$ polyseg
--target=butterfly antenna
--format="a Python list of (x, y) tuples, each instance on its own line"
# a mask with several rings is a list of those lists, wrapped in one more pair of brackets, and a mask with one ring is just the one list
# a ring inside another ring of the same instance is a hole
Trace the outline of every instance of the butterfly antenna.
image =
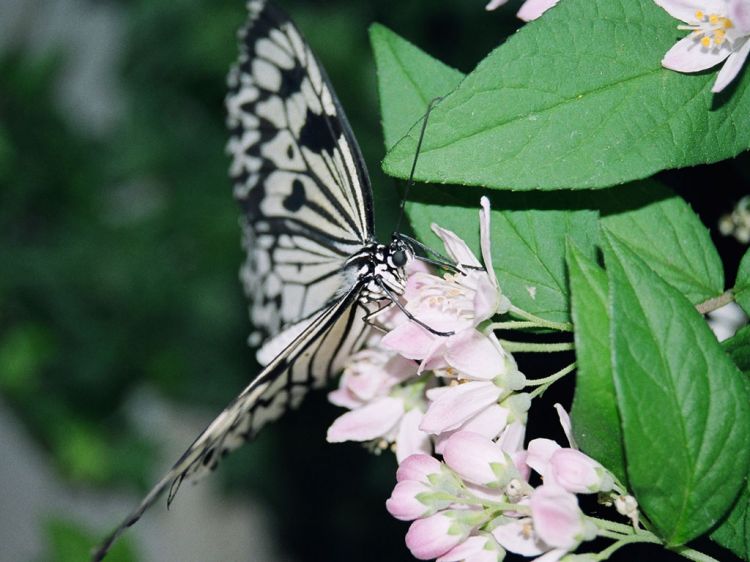
[(430, 113), (437, 102), (441, 101), (443, 97), (434, 97), (428, 105), (428, 106), (424, 116), (422, 125), (419, 136), (415, 154), (409, 176), (401, 202), (399, 215), (395, 230), (394, 232), (398, 232), (404, 215), (406, 201), (411, 187), (414, 183), (414, 175), (418, 160)]

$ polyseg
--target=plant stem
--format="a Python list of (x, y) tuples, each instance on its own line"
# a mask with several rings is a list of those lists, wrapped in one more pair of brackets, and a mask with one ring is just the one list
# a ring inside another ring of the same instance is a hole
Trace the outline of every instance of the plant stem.
[(488, 330), (508, 330), (515, 329), (534, 328), (539, 326), (536, 322), (524, 321), (506, 321), (502, 322), (490, 323), (487, 327)]
[(734, 294), (731, 288), (717, 297), (711, 298), (695, 306), (700, 314), (706, 314), (715, 310), (733, 301), (734, 299)]
[(573, 325), (570, 323), (559, 323), (543, 319), (525, 311), (513, 305), (511, 305), (509, 312), (525, 320), (532, 322), (540, 327), (544, 327), (559, 331), (569, 332), (573, 332)]
[(547, 377), (540, 379), (528, 380), (526, 384), (528, 386), (539, 386), (535, 390), (530, 393), (530, 398), (534, 398), (545, 391), (548, 387), (556, 381), (569, 373), (575, 369), (576, 363), (574, 362), (557, 372)]
[(503, 348), (511, 353), (518, 352), (539, 352), (550, 353), (554, 352), (567, 351), (575, 349), (574, 343), (570, 342), (562, 343), (551, 343), (547, 344), (543, 343), (518, 342), (500, 339), (499, 341)]
[(719, 562), (719, 560), (708, 555), (690, 548), (686, 547), (677, 547), (670, 550), (690, 560), (698, 562)]

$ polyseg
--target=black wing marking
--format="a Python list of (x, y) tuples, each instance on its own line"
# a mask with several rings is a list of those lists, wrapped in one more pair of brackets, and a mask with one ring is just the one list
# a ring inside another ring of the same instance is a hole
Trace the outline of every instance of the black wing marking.
[(368, 332), (363, 317), (366, 312), (358, 300), (361, 287), (357, 284), (345, 296), (305, 321), (300, 333), (208, 426), (197, 438), (174, 465), (152, 489), (140, 504), (102, 544), (93, 555), (93, 561), (101, 561), (116, 539), (129, 527), (139, 520), (145, 511), (169, 488), (168, 502), (172, 501), (179, 487), (185, 480), (197, 478), (215, 469), (221, 458), (253, 437), (265, 424), (278, 418), (289, 408), (297, 407), (309, 389), (323, 386), (330, 377), (338, 373), (351, 353), (362, 345)]
[(365, 165), (344, 113), (321, 66), (295, 26), (283, 12), (262, 0), (248, 2), (249, 23), (240, 32), (240, 57), (229, 77), (229, 92), (226, 103), (231, 134), (228, 150), (232, 157), (231, 172), (235, 195), (244, 211), (243, 228), (247, 259), (241, 271), (241, 277), (251, 302), (251, 318), (257, 331), (250, 340), (254, 345), (279, 333), (282, 329), (326, 305), (344, 283), (341, 272), (344, 261), (372, 239), (373, 228), (371, 187)]

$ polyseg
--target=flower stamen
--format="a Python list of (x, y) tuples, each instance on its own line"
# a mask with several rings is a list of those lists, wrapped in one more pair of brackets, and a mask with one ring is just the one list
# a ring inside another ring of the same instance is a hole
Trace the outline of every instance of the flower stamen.
[(679, 25), (677, 29), (692, 31), (694, 38), (705, 48), (709, 48), (712, 44), (718, 48), (727, 40), (725, 31), (735, 26), (730, 18), (716, 14), (707, 14), (700, 10), (695, 11), (695, 21), (688, 24), (690, 25)]

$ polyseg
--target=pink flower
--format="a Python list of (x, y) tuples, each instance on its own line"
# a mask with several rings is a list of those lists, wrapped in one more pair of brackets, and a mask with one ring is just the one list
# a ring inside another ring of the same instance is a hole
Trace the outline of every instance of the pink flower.
[[(497, 404), (503, 390), (491, 382), (474, 381), (447, 387), (431, 389), (427, 394), (431, 401), (420, 427), (423, 431), (436, 434), (455, 429), (483, 411)], [(499, 419), (504, 424), (505, 420)], [(507, 418), (507, 414), (501, 417)]]
[(497, 444), (481, 435), (466, 431), (462, 431), (455, 434), (446, 442), (443, 455), (446, 464), (464, 480), (484, 487), (497, 488), (505, 487), (512, 479), (520, 477), (509, 455), (502, 450)]
[(386, 508), (391, 515), (400, 520), (409, 521), (432, 514), (441, 507), (446, 507), (451, 503), (448, 502), (443, 505), (434, 505), (431, 501), (419, 499), (430, 495), (432, 489), (425, 484), (412, 480), (405, 480), (397, 483), (390, 497), (386, 502)]
[(560, 548), (571, 552), (584, 540), (592, 540), (596, 535), (596, 527), (585, 516), (580, 510), (576, 496), (557, 486), (546, 484), (535, 489), (531, 496), (529, 504), (530, 505), (535, 532), (543, 542), (553, 548)]
[(526, 517), (521, 519), (513, 518), (507, 518), (499, 525), (492, 530), (492, 535), (502, 547), (513, 553), (528, 557), (541, 555), (551, 548), (544, 543), (534, 531), (533, 523), (531, 518)]
[(490, 215), (488, 199), (482, 197), (482, 209), (480, 213), (480, 244), (486, 269), (482, 269), (479, 261), (464, 242), (453, 233), (433, 224), (433, 230), (442, 239), (447, 253), (455, 262), (460, 271), (440, 277), (419, 271), (409, 276), (404, 296), (405, 308), (423, 323), (438, 332), (453, 332), (452, 336), (440, 336), (405, 318), (382, 338), (382, 346), (407, 358), (421, 361), (419, 372), (426, 370), (451, 369), (458, 372), (464, 378), (483, 380), (490, 380), (515, 368), (515, 363), (492, 334), (484, 335), (475, 326), (497, 313), (507, 312), (511, 303), (502, 294), (491, 263), (489, 226)]
[(473, 528), (451, 517), (452, 512), (440, 512), (425, 518), (414, 521), (409, 528), (406, 537), (406, 544), (414, 557), (421, 560), (429, 560), (442, 556), (465, 540)]
[(402, 357), (381, 350), (367, 349), (352, 356), (340, 380), (339, 388), (328, 395), (332, 403), (352, 409), (334, 421), (327, 433), (327, 440), (331, 442), (383, 440), (387, 443), (396, 442), (396, 457), (400, 460), (417, 451), (431, 452), (431, 443), (428, 435), (418, 428), (425, 406), (423, 394), (424, 382), (419, 382), (409, 385), (401, 384), (416, 375), (416, 364)]
[(711, 92), (720, 92), (737, 76), (750, 52), (750, 6), (746, 0), (654, 0), (671, 15), (687, 24), (678, 26), (678, 29), (689, 30), (690, 34), (679, 41), (667, 52), (662, 61), (664, 67), (681, 72), (689, 73), (701, 71), (723, 63)]
[(438, 558), (436, 562), (499, 562), (503, 560), (505, 556), (505, 552), (491, 535), (487, 533), (480, 533), (467, 539), (442, 556)]
[[(538, 18), (546, 11), (558, 3), (559, 0), (526, 0), (517, 13), (517, 17), (527, 22)], [(505, 4), (509, 0), (492, 0), (486, 5), (485, 9), (489, 11), (495, 9), (500, 6)]]
[(431, 479), (441, 473), (443, 465), (436, 459), (430, 455), (422, 454), (413, 454), (402, 461), (399, 465), (396, 476), (398, 482), (409, 480), (425, 483), (430, 483)]
[(615, 481), (613, 475), (598, 462), (576, 449), (572, 434), (572, 429), (570, 419), (566, 411), (559, 404), (555, 404), (563, 429), (573, 448), (564, 448), (555, 442), (549, 439), (540, 438), (532, 440), (529, 444), (525, 463), (543, 477), (545, 484), (554, 484), (572, 493), (585, 493), (608, 492), (615, 488)]

